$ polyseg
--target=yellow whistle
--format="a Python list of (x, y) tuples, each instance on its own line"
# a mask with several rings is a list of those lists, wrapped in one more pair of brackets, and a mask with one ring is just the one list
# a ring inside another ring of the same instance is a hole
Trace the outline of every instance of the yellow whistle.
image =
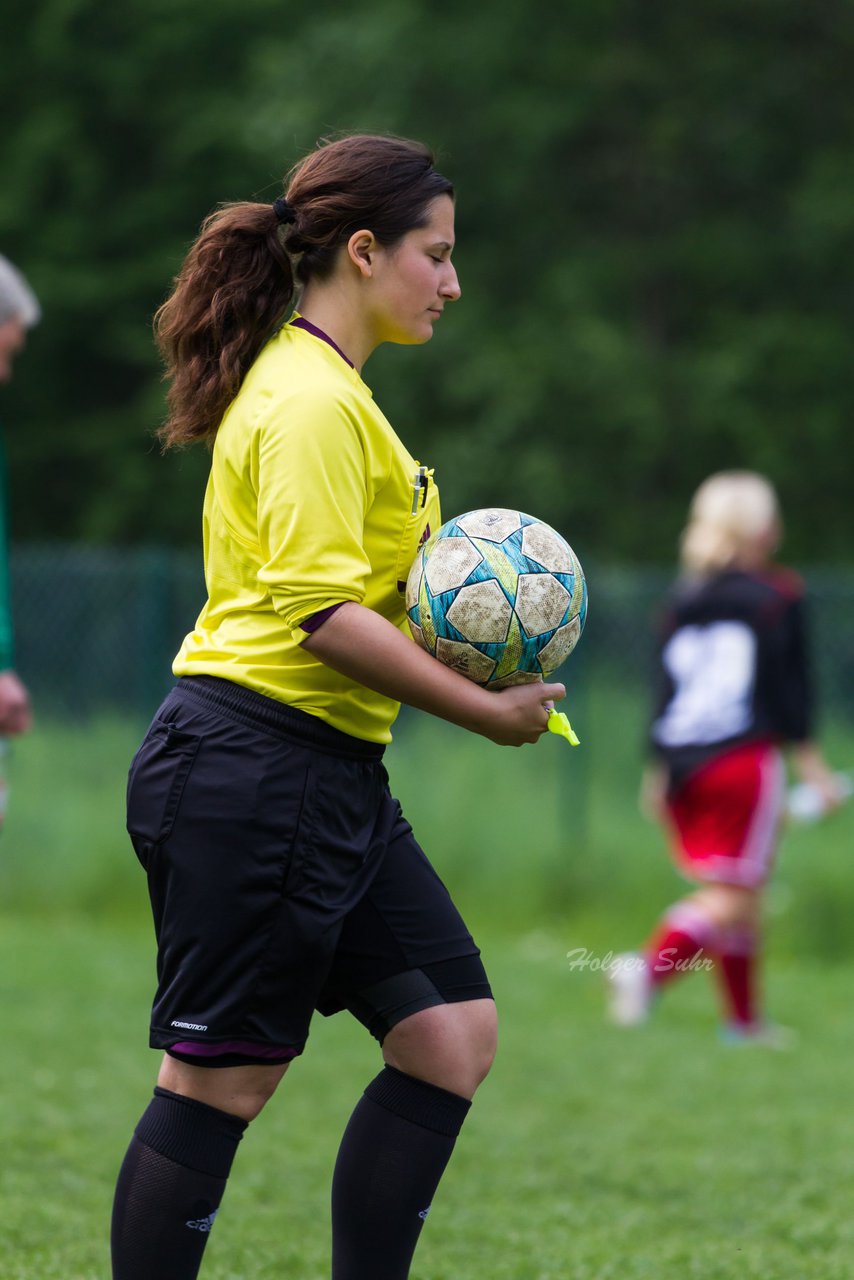
[(558, 712), (553, 708), (549, 710), (548, 731), (566, 739), (570, 745), (575, 747), (580, 745), (579, 740), (572, 727), (566, 714), (562, 712)]

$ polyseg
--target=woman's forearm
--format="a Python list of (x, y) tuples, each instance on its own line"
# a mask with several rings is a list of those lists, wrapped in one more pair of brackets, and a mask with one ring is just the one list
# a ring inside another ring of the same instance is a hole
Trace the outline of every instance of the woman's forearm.
[(546, 704), (565, 696), (562, 685), (522, 685), (499, 693), (489, 692), (436, 660), (378, 613), (353, 602), (346, 602), (302, 643), (304, 648), (327, 665), (376, 692), (508, 745), (536, 740), (547, 724)]

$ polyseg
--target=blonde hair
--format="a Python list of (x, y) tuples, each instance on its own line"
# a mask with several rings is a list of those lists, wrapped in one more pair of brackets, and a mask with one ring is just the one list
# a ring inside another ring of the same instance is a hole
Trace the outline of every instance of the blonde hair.
[(715, 473), (702, 483), (692, 499), (688, 521), (680, 539), (680, 558), (683, 568), (690, 574), (702, 575), (713, 574), (741, 564), (759, 554), (761, 558), (773, 548), (773, 536), (780, 526), (779, 502), (774, 488), (765, 477), (755, 472), (734, 470)]

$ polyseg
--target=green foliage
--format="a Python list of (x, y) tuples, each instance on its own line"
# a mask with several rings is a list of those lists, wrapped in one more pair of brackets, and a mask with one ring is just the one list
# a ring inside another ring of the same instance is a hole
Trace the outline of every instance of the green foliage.
[(848, 367), (851, 299), (845, 272), (854, 239), (850, 74), (854, 10), (845, 0), (805, 6), (795, 0), (651, 5), (636, 0), (591, 0), (531, 9), (514, 0), (464, 7), (442, 0), (371, 0), (358, 13), (333, 4), (285, 8), (268, 0), (136, 0), (106, 8), (92, 0), (9, 1), (7, 24), (19, 34), (0, 51), (8, 124), (1, 141), (0, 246), (30, 275), (45, 304), (45, 319), (3, 400), (11, 423), (16, 535), (194, 542), (206, 454), (162, 461), (150, 441), (163, 406), (148, 322), (202, 217), (221, 200), (276, 195), (282, 172), (322, 134), (362, 127), (426, 137), (459, 187), (458, 255), (463, 294), (426, 351), (383, 351), (368, 368), (368, 380), (415, 452), (438, 466), (447, 511), (489, 503), (518, 504), (564, 527), (581, 554), (669, 559), (690, 489), (712, 468), (745, 464), (768, 470), (784, 494), (792, 553), (801, 560), (851, 560), (850, 501), (841, 457), (854, 402)]

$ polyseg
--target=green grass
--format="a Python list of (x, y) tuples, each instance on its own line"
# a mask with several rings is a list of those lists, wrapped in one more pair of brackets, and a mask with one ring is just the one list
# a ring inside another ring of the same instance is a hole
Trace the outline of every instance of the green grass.
[[(848, 1280), (851, 1273), (850, 1157), (854, 1136), (848, 1071), (854, 1047), (850, 967), (777, 966), (768, 982), (776, 1015), (800, 1029), (801, 1044), (789, 1053), (723, 1048), (715, 1039), (712, 997), (703, 974), (674, 989), (651, 1026), (625, 1033), (603, 1023), (599, 975), (568, 969), (566, 937), (558, 930), (486, 936), (484, 947), (503, 1017), (499, 1060), (472, 1112), (419, 1247), (413, 1280), (624, 1280), (667, 1277)], [(108, 1276), (107, 1229), (114, 1176), (134, 1122), (148, 1097), (157, 1058), (143, 1047), (152, 973), (151, 945), (144, 931), (81, 921), (38, 925), (0, 918), (4, 1051), (0, 1060), (0, 1204), (0, 1252), (4, 1280), (100, 1280)], [(273, 1280), (285, 1275), (320, 1280), (328, 1274), (327, 1188), (339, 1136), (359, 1091), (377, 1068), (377, 1051), (364, 1032), (344, 1015), (315, 1025), (307, 1053), (244, 1141), (203, 1272), (207, 1280)]]
[[(459, 901), (471, 917), (516, 931), (546, 922), (572, 931), (586, 946), (635, 945), (645, 936), (651, 917), (687, 888), (671, 866), (661, 829), (641, 817), (637, 802), (644, 736), (644, 705), (635, 692), (601, 680), (568, 699), (582, 744), (577, 750), (550, 736), (518, 751), (502, 749), (424, 717), (407, 716), (388, 755), (392, 781), (423, 844), (452, 883)], [(851, 850), (854, 846), (854, 802), (814, 827), (789, 827), (785, 833), (768, 901), (771, 946), (782, 955), (837, 960), (854, 957), (854, 877), (851, 873)], [(834, 725), (823, 735), (829, 759), (839, 768), (854, 763), (854, 739), (850, 727)]]
[(127, 770), (143, 728), (124, 719), (107, 717), (78, 724), (65, 722), (39, 723), (31, 734), (14, 742), (8, 767), (10, 785), (9, 812), (0, 847), (0, 899), (8, 909), (52, 916), (81, 911), (97, 914), (136, 913), (141, 883), (124, 828), (124, 801)]
[[(788, 1054), (726, 1049), (715, 1039), (715, 1000), (706, 975), (691, 976), (670, 992), (650, 1027), (622, 1034), (604, 1023), (600, 974), (570, 969), (565, 953), (581, 946), (597, 958), (636, 944), (681, 886), (665, 855), (661, 834), (639, 817), (635, 801), (643, 715), (638, 697), (601, 682), (571, 697), (580, 750), (552, 738), (520, 751), (502, 750), (418, 716), (405, 717), (388, 761), (394, 787), (481, 943), (502, 1013), (499, 1061), (473, 1109), (420, 1246), (412, 1280), (630, 1280), (667, 1277), (848, 1280), (851, 1274), (850, 1157), (854, 1139), (848, 1072), (854, 1044), (851, 1016), (854, 804), (825, 824), (788, 833), (769, 900), (768, 998), (773, 1017), (800, 1030), (800, 1045)], [(0, 844), (0, 996), (3, 1020), (0, 1089), (0, 1270), (3, 1280), (106, 1280), (109, 1209), (117, 1166), (153, 1082), (157, 1056), (145, 1049), (154, 960), (142, 877), (123, 830), (124, 777), (142, 727), (108, 720), (79, 726), (45, 724), (14, 749), (10, 818)], [(244, 1142), (204, 1271), (204, 1280), (271, 1280), (285, 1275), (314, 1280), (328, 1276), (327, 1190), (339, 1136), (356, 1097), (378, 1066), (375, 1045), (344, 1016), (315, 1024), (309, 1049)], [(841, 766), (854, 761), (852, 734), (839, 726), (828, 735), (828, 753)]]
[[(600, 679), (571, 692), (568, 703), (583, 746), (575, 750), (551, 734), (522, 750), (503, 749), (419, 714), (403, 715), (387, 757), (392, 783), (424, 846), (472, 918), (514, 930), (550, 920), (582, 929), (597, 945), (630, 931), (681, 889), (669, 862), (660, 830), (641, 819), (636, 801), (643, 737), (643, 704), (636, 693)], [(48, 723), (15, 745), (11, 766), (10, 813), (0, 848), (0, 899), (10, 910), (58, 915), (76, 912), (139, 917), (140, 877), (124, 831), (124, 791), (128, 766), (144, 726), (106, 718), (82, 724)], [(854, 955), (854, 935), (848, 925), (854, 909), (854, 888), (849, 851), (854, 844), (854, 803), (815, 828), (792, 829), (784, 841), (769, 905), (794, 953), (836, 959)], [(837, 725), (826, 734), (829, 757), (842, 767), (854, 763), (854, 733)]]

